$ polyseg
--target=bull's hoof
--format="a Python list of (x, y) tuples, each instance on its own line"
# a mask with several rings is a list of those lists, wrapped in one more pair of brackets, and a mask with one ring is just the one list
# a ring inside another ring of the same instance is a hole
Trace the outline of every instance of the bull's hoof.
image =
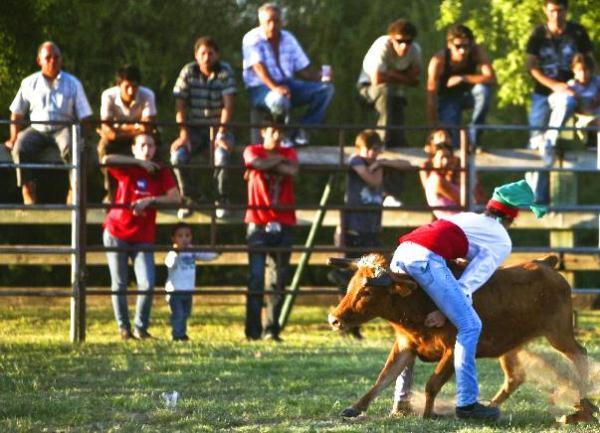
[(575, 405), (576, 412), (575, 413), (563, 416), (557, 421), (560, 423), (566, 424), (587, 423), (597, 423), (598, 421), (594, 415), (594, 413), (598, 412), (598, 407), (592, 403), (589, 399), (585, 398), (581, 399), (579, 403)]
[(342, 417), (347, 418), (356, 418), (356, 417), (360, 416), (361, 412), (358, 410), (352, 407), (350, 407), (345, 409), (344, 409), (341, 414)]
[(394, 402), (394, 404), (391, 412), (390, 413), (391, 416), (401, 417), (410, 415), (414, 413), (413, 409), (410, 402), (408, 401), (397, 401), (399, 402)]

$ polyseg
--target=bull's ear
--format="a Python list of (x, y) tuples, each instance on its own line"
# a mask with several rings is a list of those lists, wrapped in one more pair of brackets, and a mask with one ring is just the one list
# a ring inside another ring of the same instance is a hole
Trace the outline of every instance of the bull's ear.
[(393, 281), (390, 275), (386, 272), (377, 277), (367, 277), (363, 278), (363, 282), (362, 282), (364, 286), (375, 287), (388, 287), (392, 285)]
[(396, 293), (402, 297), (406, 297), (412, 294), (413, 291), (417, 289), (417, 285), (413, 279), (409, 275), (403, 274), (393, 273), (392, 276), (393, 281), (392, 290), (395, 294)]
[(357, 261), (358, 260), (346, 258), (332, 257), (328, 259), (327, 264), (330, 266), (355, 270), (357, 269)]

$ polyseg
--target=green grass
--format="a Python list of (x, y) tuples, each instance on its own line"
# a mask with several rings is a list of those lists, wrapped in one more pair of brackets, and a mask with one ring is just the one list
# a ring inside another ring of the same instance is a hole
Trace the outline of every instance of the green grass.
[[(553, 384), (530, 380), (503, 407), (503, 419), (497, 426), (475, 425), (459, 421), (448, 415), (436, 420), (424, 420), (417, 416), (394, 418), (389, 416), (392, 388), (386, 390), (373, 404), (365, 416), (354, 422), (344, 421), (338, 414), (367, 390), (382, 366), (392, 341), (391, 331), (384, 321), (376, 321), (365, 327), (366, 340), (359, 343), (331, 332), (325, 321), (327, 307), (299, 306), (294, 310), (283, 344), (243, 341), (243, 305), (196, 305), (189, 332), (193, 342), (175, 344), (169, 341), (168, 312), (161, 299), (156, 299), (151, 332), (158, 338), (150, 342), (122, 342), (118, 341), (110, 307), (102, 301), (96, 301), (89, 309), (87, 342), (79, 346), (68, 343), (68, 303), (60, 301), (19, 303), (6, 300), (0, 305), (0, 432), (418, 432), (544, 432), (557, 431), (598, 432), (598, 425), (585, 425), (566, 428), (556, 425), (555, 418), (570, 411), (568, 405), (548, 403)], [(580, 339), (586, 346), (594, 363), (595, 385), (598, 386), (600, 355), (600, 316), (582, 316)], [(491, 398), (503, 379), (496, 360), (483, 360), (478, 363), (482, 398)], [(423, 385), (433, 365), (418, 363), (415, 388), (417, 405), (422, 395)], [(454, 383), (449, 382), (438, 399), (440, 412), (452, 410)], [(181, 397), (176, 409), (167, 409), (161, 398), (161, 392), (177, 390)], [(551, 351), (546, 345), (534, 344), (533, 351), (550, 356)]]

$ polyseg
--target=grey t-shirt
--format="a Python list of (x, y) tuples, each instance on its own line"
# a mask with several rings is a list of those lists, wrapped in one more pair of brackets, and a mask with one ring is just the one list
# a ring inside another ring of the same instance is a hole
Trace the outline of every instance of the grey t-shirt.
[(361, 233), (378, 233), (381, 229), (381, 219), (382, 213), (381, 208), (383, 200), (382, 188), (373, 188), (368, 185), (353, 168), (359, 166), (368, 166), (368, 162), (363, 158), (357, 155), (351, 155), (349, 162), (350, 168), (347, 179), (345, 202), (348, 206), (367, 206), (376, 208), (365, 211), (346, 211), (344, 214), (345, 230)]

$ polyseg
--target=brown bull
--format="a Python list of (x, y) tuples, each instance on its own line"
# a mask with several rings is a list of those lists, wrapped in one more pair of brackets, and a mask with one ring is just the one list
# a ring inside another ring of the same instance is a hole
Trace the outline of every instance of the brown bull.
[[(597, 409), (586, 397), (589, 381), (587, 351), (574, 339), (573, 316), (570, 285), (554, 268), (558, 260), (555, 256), (498, 269), (484, 286), (474, 293), (473, 302), (484, 326), (477, 347), (477, 357), (498, 357), (505, 376), (504, 383), (490, 403), (497, 406), (507, 399), (524, 381), (525, 373), (517, 355), (524, 344), (537, 337), (545, 337), (552, 346), (573, 362), (578, 376), (577, 387), (581, 398), (574, 413), (566, 418), (566, 422), (595, 421), (593, 414)], [(371, 260), (363, 260), (367, 265), (359, 266), (357, 262), (346, 259), (331, 259), (329, 264), (356, 269), (345, 296), (329, 317), (329, 324), (336, 329), (351, 328), (378, 317), (388, 320), (395, 330), (397, 337), (388, 358), (373, 387), (351, 407), (344, 410), (343, 416), (354, 417), (365, 411), (380, 391), (394, 381), (402, 370), (417, 356), (425, 362), (439, 362), (426, 385), (424, 417), (432, 417), (435, 397), (454, 372), (453, 354), (457, 329), (449, 322), (439, 328), (424, 326), (426, 316), (438, 308), (409, 275), (391, 273), (383, 256), (372, 255)]]

